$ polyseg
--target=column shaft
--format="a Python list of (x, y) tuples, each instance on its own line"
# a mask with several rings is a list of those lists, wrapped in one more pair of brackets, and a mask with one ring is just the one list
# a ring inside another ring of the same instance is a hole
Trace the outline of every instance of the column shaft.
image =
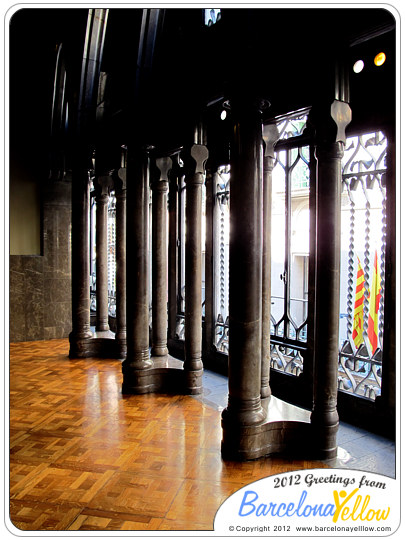
[[(121, 187), (116, 187), (116, 337), (117, 340), (126, 341), (126, 264), (126, 186), (124, 180)], [(121, 171), (126, 171), (120, 168), (119, 175)]]
[(262, 280), (262, 342), (261, 346), (262, 350), (261, 354), (262, 358), (261, 373), (261, 397), (264, 398), (271, 396), (270, 383), (270, 341), (271, 319), (271, 215), (272, 193), (272, 172), (274, 164), (274, 159), (267, 156), (264, 161), (263, 196), (263, 257)]
[(262, 323), (262, 267), (263, 239), (262, 183), (263, 177), (261, 116), (258, 107), (231, 102), (232, 114), (234, 121), (234, 139), (231, 147), (230, 214), (230, 240), (229, 333), (229, 395), (228, 406), (224, 413), (224, 420), (234, 420), (243, 425), (251, 425), (263, 421), (265, 414), (261, 404), (261, 357)]
[(127, 304), (127, 357), (122, 366), (124, 377), (123, 388), (131, 387), (131, 373), (135, 370), (142, 370), (150, 368), (152, 364), (149, 358), (149, 257), (148, 249), (149, 217), (149, 159), (146, 154), (137, 149), (128, 148), (127, 178), (127, 227), (126, 250)]
[(326, 455), (336, 454), (336, 436), (339, 420), (337, 410), (337, 382), (339, 339), (340, 269), (341, 177), (341, 160), (343, 156), (344, 142), (335, 142), (316, 147), (317, 171), (317, 235), (316, 258), (316, 290), (315, 311), (316, 315), (315, 340), (314, 403), (311, 421), (315, 428), (317, 450)]
[(72, 188), (72, 329), (71, 338), (72, 348), (75, 349), (74, 344), (76, 340), (91, 338), (93, 333), (90, 330), (90, 285), (89, 281), (90, 267), (89, 244), (89, 215), (90, 191), (88, 170), (84, 167), (77, 166), (73, 169)]
[[(178, 262), (178, 249), (177, 245), (178, 231), (178, 181), (178, 166), (175, 171), (173, 167), (170, 174), (169, 191), (169, 225), (168, 268), (168, 335), (170, 339), (174, 339), (176, 331), (177, 301)], [(173, 158), (173, 165), (177, 165), (178, 157)]]
[(206, 214), (207, 218), (206, 223), (206, 235), (205, 258), (205, 318), (204, 331), (203, 348), (209, 357), (211, 354), (213, 344), (214, 304), (214, 299), (213, 262), (213, 196), (214, 172), (218, 169), (211, 165), (211, 167), (207, 167), (206, 182)]
[(204, 145), (196, 144), (191, 148), (191, 156), (196, 163), (195, 170), (186, 176), (186, 212), (185, 279), (185, 357), (184, 368), (186, 372), (186, 388), (189, 393), (201, 393), (202, 388), (202, 259), (202, 186), (204, 181), (203, 168), (209, 153)]
[(167, 345), (167, 292), (167, 228), (166, 224), (167, 220), (167, 196), (168, 184), (167, 180), (160, 180), (153, 183), (152, 192), (152, 356), (164, 356), (168, 354)]
[(109, 330), (108, 317), (108, 264), (107, 241), (107, 213), (108, 195), (105, 193), (96, 194), (96, 331), (105, 331)]
[(272, 218), (272, 175), (275, 162), (275, 152), (274, 147), (279, 137), (279, 133), (276, 124), (269, 124), (264, 127), (263, 133), (263, 137), (265, 144), (265, 151), (263, 173), (263, 252), (262, 275), (262, 352), (261, 381), (261, 397), (264, 398), (271, 396), (270, 379), (270, 355), (271, 307), (271, 236), (272, 232), (271, 228)]

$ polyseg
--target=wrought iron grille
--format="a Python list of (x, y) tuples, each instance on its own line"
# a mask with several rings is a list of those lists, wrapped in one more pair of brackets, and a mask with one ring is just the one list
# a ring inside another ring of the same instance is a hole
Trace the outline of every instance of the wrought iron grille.
[(384, 308), (386, 229), (386, 162), (387, 140), (383, 132), (375, 132), (348, 138), (343, 161), (342, 190), (342, 236), (340, 342), (338, 384), (340, 390), (374, 400), (381, 392)]
[[(115, 193), (111, 191), (107, 205), (107, 248), (108, 284), (108, 310), (109, 316), (116, 317), (116, 202)], [(90, 308), (92, 312), (96, 312), (96, 307), (97, 303), (96, 296), (97, 285), (96, 264), (96, 209), (97, 205), (95, 196), (92, 195), (90, 209)]]
[(177, 243), (178, 247), (178, 271), (177, 294), (177, 305), (176, 328), (175, 335), (177, 339), (184, 340), (185, 324), (184, 316), (185, 310), (185, 251), (186, 229), (186, 186), (184, 176), (180, 176), (178, 182), (178, 239)]
[(299, 112), (285, 118), (277, 122), (277, 126), (279, 134), (279, 140), (285, 140), (294, 138), (303, 135), (306, 125), (308, 115), (307, 111), (303, 112)]
[(214, 344), (218, 351), (228, 354), (229, 344), (229, 228), (230, 216), (229, 199), (230, 165), (225, 165), (218, 168), (214, 176), (214, 206), (213, 210), (214, 230), (214, 255), (213, 259), (214, 265), (214, 313), (216, 313), (214, 331)]
[(116, 315), (116, 201), (115, 192), (111, 192), (108, 200), (107, 209), (107, 227), (108, 271), (108, 309), (109, 315), (115, 317)]
[[(94, 191), (92, 193), (90, 207), (90, 225), (89, 229), (90, 233), (90, 276), (90, 308), (91, 312), (96, 313), (96, 204), (95, 200)], [(91, 186), (92, 191), (93, 190), (93, 186)]]

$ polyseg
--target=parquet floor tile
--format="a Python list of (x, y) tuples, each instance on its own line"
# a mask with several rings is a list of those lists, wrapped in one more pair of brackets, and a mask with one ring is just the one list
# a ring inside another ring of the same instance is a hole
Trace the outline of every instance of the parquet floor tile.
[(121, 391), (122, 380), (121, 361), (112, 359), (68, 359), (69, 346), (68, 339), (10, 344), (10, 403), (9, 426), (10, 460), (9, 471), (10, 519), (16, 528), (26, 531), (142, 531), (173, 531), (212, 530), (214, 517), (221, 503), (230, 495), (250, 482), (279, 472), (325, 466), (320, 463), (270, 458), (243, 463), (223, 462), (220, 452), (222, 434), (220, 411), (188, 396), (156, 395), (123, 395)]
[(29, 431), (23, 436), (17, 439), (14, 443), (10, 445), (10, 457), (13, 462), (26, 463), (41, 463), (45, 462), (51, 464), (61, 456), (71, 446), (75, 443), (76, 438), (73, 436), (69, 438), (59, 436), (59, 435), (37, 433)]
[(36, 501), (66, 504), (81, 507), (88, 504), (95, 495), (113, 475), (113, 471), (107, 471), (103, 473), (77, 470), (63, 469), (50, 466), (45, 469), (38, 474), (35, 479), (31, 482), (14, 497), (15, 500)]
[(14, 526), (23, 531), (37, 531), (41, 530), (56, 531), (68, 530), (70, 525), (80, 513), (80, 508), (63, 505), (58, 505), (46, 502), (39, 502), (21, 501), (12, 499), (10, 506), (10, 513), (12, 517), (12, 522)]
[(49, 466), (45, 463), (34, 464), (20, 463), (10, 462), (10, 495), (12, 498), (17, 496), (19, 492), (28, 487), (31, 483), (35, 482), (37, 478), (41, 473), (44, 470)]
[(162, 531), (213, 531), (213, 518), (209, 523), (205, 520), (199, 521), (199, 517), (195, 516), (193, 520), (183, 521), (179, 520), (175, 520), (163, 519), (157, 530)]
[(163, 520), (160, 518), (140, 515), (115, 512), (107, 512), (103, 510), (96, 510), (86, 509), (79, 515), (69, 527), (68, 530), (83, 531), (98, 531), (102, 530), (106, 531), (129, 530), (127, 531), (153, 530), (158, 531)]
[(132, 454), (138, 451), (138, 446), (131, 443), (106, 439), (94, 439), (87, 437), (76, 439), (74, 444), (69, 447), (64, 453), (54, 460), (54, 464), (59, 468), (95, 472), (99, 472), (119, 470), (128, 460)]
[[(193, 480), (185, 480), (183, 485), (166, 515), (166, 520), (171, 520), (174, 522), (180, 521), (192, 523), (198, 522), (199, 524), (212, 529), (214, 517), (221, 504), (233, 493), (246, 484), (227, 483), (225, 482), (217, 483), (209, 481)], [(200, 511), (204, 508), (204, 512)]]
[(183, 482), (183, 479), (163, 478), (158, 474), (154, 477), (144, 475), (140, 474), (136, 475), (128, 473), (117, 472), (112, 478), (96, 495), (87, 506), (90, 508), (99, 509), (103, 509), (109, 512), (118, 512), (131, 513), (154, 517), (164, 517), (166, 514)]

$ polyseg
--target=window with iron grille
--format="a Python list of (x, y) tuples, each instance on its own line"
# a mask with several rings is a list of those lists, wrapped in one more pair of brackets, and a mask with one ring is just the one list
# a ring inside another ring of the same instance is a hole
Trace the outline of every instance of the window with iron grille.
[(386, 229), (386, 168), (387, 140), (384, 134), (379, 131), (348, 138), (343, 160), (342, 191), (342, 233), (340, 335), (339, 370), (338, 384), (340, 390), (374, 400), (381, 392), (384, 310)]

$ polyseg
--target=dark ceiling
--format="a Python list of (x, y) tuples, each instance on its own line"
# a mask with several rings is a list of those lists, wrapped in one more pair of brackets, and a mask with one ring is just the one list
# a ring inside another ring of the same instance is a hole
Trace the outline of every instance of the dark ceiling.
[[(368, 62), (362, 74), (350, 74), (350, 102), (353, 113), (352, 128), (393, 120), (395, 113), (395, 20), (388, 10), (380, 9), (327, 8), (283, 9), (223, 9), (221, 21), (210, 27), (204, 27), (202, 9), (166, 9), (157, 39), (154, 58), (141, 105), (142, 118), (138, 120), (143, 129), (145, 142), (169, 149), (185, 144), (192, 135), (193, 126), (203, 112), (217, 133), (226, 132), (226, 126), (218, 120), (223, 101), (236, 92), (249, 94), (268, 99), (271, 105), (266, 114), (268, 118), (312, 105), (337, 55), (343, 55), (349, 68), (358, 56), (368, 60), (382, 49), (387, 53), (387, 62), (379, 69)], [(49, 131), (56, 47), (62, 42), (70, 58), (71, 82), (77, 88), (80, 73), (87, 16), (87, 9), (37, 9), (22, 9), (12, 17), (10, 29), (10, 116), (11, 142), (18, 146), (25, 145), (34, 160), (39, 145), (46, 146), (49, 136)], [(137, 56), (142, 16), (142, 9), (109, 9), (102, 70), (108, 74), (107, 111), (108, 135), (111, 141), (124, 144), (139, 122), (131, 114), (134, 97), (134, 79), (137, 72)]]

